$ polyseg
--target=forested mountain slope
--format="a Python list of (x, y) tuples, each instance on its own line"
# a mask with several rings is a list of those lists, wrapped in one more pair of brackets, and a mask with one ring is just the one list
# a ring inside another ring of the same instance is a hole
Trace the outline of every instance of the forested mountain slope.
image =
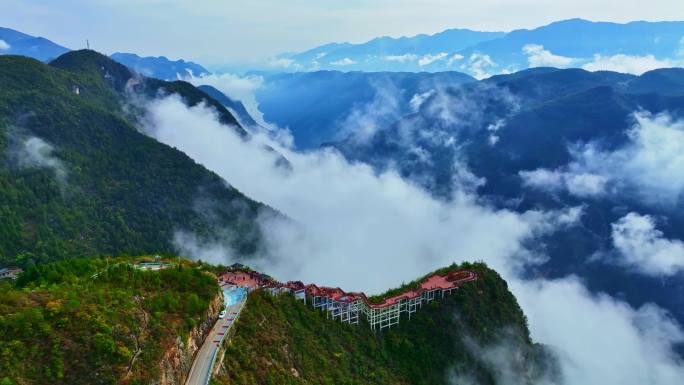
[(213, 323), (222, 303), (216, 282), (212, 275), (202, 271), (202, 267), (183, 260), (180, 265), (157, 271), (142, 271), (131, 266), (138, 258), (122, 258), (106, 260), (102, 258), (75, 258), (29, 267), (14, 285), (0, 280), (0, 385), (84, 384), (180, 384), (187, 375), (195, 349), (202, 341), (204, 333)]
[(327, 319), (324, 313), (307, 306), (290, 295), (273, 296), (259, 291), (250, 295), (247, 305), (238, 321), (236, 333), (227, 349), (220, 373), (213, 384), (427, 384), (431, 385), (459, 383), (502, 384), (514, 379), (519, 385), (556, 377), (555, 361), (545, 348), (531, 341), (525, 317), (503, 279), (484, 264), (466, 264), (448, 269), (466, 268), (478, 272), (479, 280), (465, 284), (451, 295), (425, 305), (408, 320), (403, 316), (398, 326), (379, 332), (372, 332), (363, 320), (359, 325), (350, 325)]
[[(229, 246), (247, 255), (257, 248), (259, 232), (254, 220), (262, 205), (249, 199), (183, 153), (158, 142), (140, 132), (134, 124), (143, 112), (140, 106), (130, 102), (129, 95), (151, 98), (164, 93), (178, 93), (189, 106), (204, 101), (216, 110), (222, 123), (247, 135), (227, 109), (203, 92), (184, 82), (168, 82), (140, 77), (122, 65), (96, 52), (83, 50), (67, 53), (48, 65), (26, 57), (0, 56), (0, 219), (0, 261), (50, 260), (66, 256), (163, 252), (173, 251), (173, 234), (179, 230), (189, 230), (203, 237), (218, 237), (217, 228), (227, 229), (234, 235)], [(211, 208), (211, 213), (198, 209), (198, 198)]]

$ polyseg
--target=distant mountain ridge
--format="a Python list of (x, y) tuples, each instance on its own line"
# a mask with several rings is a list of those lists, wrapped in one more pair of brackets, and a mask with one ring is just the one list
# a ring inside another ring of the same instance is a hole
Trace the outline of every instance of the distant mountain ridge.
[(241, 125), (249, 127), (257, 126), (258, 124), (249, 113), (242, 102), (232, 99), (214, 87), (209, 85), (201, 85), (196, 88), (198, 88), (233, 112)]
[[(504, 32), (482, 32), (465, 29), (450, 29), (433, 35), (422, 34), (411, 37), (394, 38), (390, 37), (379, 37), (362, 44), (340, 43), (332, 43), (290, 56), (288, 58), (302, 64), (306, 69), (305, 63), (310, 62), (317, 69), (338, 69), (343, 68), (352, 70), (379, 71), (407, 70), (406, 64), (421, 59), (417, 57), (442, 52), (455, 52), (475, 44), (504, 36)], [(423, 62), (426, 66), (430, 59), (426, 58)]]
[(484, 32), (460, 29), (449, 29), (437, 34), (398, 38), (380, 37), (361, 44), (339, 43), (330, 43), (299, 53), (281, 55), (280, 62), (285, 70), (300, 70), (311, 71), (329, 69), (361, 71), (441, 71), (456, 70), (482, 78), (493, 74), (515, 72), (526, 68), (541, 66), (566, 67), (578, 67), (589, 64), (598, 59), (620, 55), (651, 58), (654, 63), (659, 60), (672, 65), (684, 61), (684, 21), (655, 22), (637, 21), (627, 23), (597, 22), (580, 19), (568, 19), (531, 29), (520, 29), (509, 32)]
[[(144, 76), (164, 80), (176, 80), (185, 78), (189, 76), (200, 76), (211, 74), (208, 70), (199, 64), (181, 59), (177, 60), (171, 60), (164, 56), (153, 56), (143, 57), (133, 53), (122, 53), (118, 52), (109, 56), (120, 63), (125, 65), (134, 71)], [(18, 55), (30, 57), (41, 61), (48, 62), (71, 50), (45, 38), (32, 36), (12, 29), (0, 27), (0, 55)]]
[(0, 54), (17, 55), (28, 56), (43, 61), (48, 61), (57, 57), (69, 51), (69, 49), (53, 42), (45, 38), (32, 36), (12, 29), (0, 27)]
[[(530, 209), (547, 211), (581, 207), (582, 213), (579, 225), (561, 230), (539, 241), (548, 261), (534, 268), (529, 274), (554, 278), (574, 274), (582, 278), (592, 292), (603, 292), (620, 296), (635, 308), (651, 302), (668, 310), (680, 323), (684, 322), (684, 296), (672, 293), (684, 293), (682, 274), (653, 277), (611, 262), (612, 255), (617, 255), (613, 227), (629, 212), (663, 219), (657, 226), (664, 239), (684, 239), (684, 218), (681, 209), (684, 198), (679, 189), (671, 206), (664, 202), (653, 204), (643, 196), (651, 191), (626, 178), (621, 163), (604, 170), (613, 155), (629, 152), (630, 156), (655, 156), (672, 145), (677, 146), (684, 116), (684, 68), (655, 69), (639, 76), (614, 72), (577, 69), (532, 68), (512, 74), (497, 76), (452, 87), (437, 88), (426, 96), (417, 108), (395, 120), (372, 120), (376, 127), (367, 135), (368, 120), (377, 116), (378, 108), (356, 108), (351, 104), (336, 104), (333, 113), (351, 118), (344, 120), (363, 134), (360, 141), (353, 131), (343, 141), (335, 137), (344, 126), (319, 126), (315, 138), (340, 152), (351, 162), (369, 164), (379, 172), (392, 170), (446, 200), (455, 195), (455, 189), (475, 190), (480, 198), (498, 207), (523, 213)], [(291, 91), (289, 115), (264, 112), (266, 118), (280, 117), (270, 122), (280, 126), (305, 119), (317, 105)], [(595, 177), (606, 184), (593, 191), (593, 184), (571, 185), (577, 178), (563, 187), (534, 178), (571, 178)], [(396, 106), (405, 103), (417, 95), (410, 92), (401, 95), (386, 87), (375, 92), (397, 96)], [(289, 89), (316, 85), (301, 74), (293, 74)], [(363, 88), (345, 95), (348, 100), (368, 99)], [(339, 74), (338, 84), (353, 84), (354, 73)], [(661, 141), (636, 136), (654, 133), (674, 135)], [(647, 177), (655, 173), (649, 164), (641, 174)], [(292, 127), (307, 127), (290, 125), (294, 138), (302, 134)], [(674, 185), (679, 173), (666, 181)], [(355, 115), (354, 109), (369, 113)], [(324, 91), (309, 89), (314, 95)], [(660, 167), (675, 163), (667, 160)]]
[(323, 143), (336, 139), (342, 139), (347, 134), (355, 129), (351, 125), (356, 125), (363, 116), (371, 116), (381, 125), (412, 111), (419, 102), (421, 97), (426, 97), (435, 87), (450, 87), (474, 81), (471, 76), (456, 71), (437, 73), (385, 72), (359, 72), (318, 71), (314, 72), (283, 73), (264, 76), (265, 82), (255, 95), (265, 120), (290, 129), (297, 147), (301, 149), (317, 148)]
[(109, 56), (113, 59), (127, 66), (137, 72), (147, 77), (157, 78), (163, 80), (175, 80), (185, 78), (191, 75), (196, 76), (208, 75), (210, 72), (199, 64), (181, 59), (177, 60), (170, 60), (164, 56), (155, 57), (151, 56), (147, 57), (142, 57), (132, 53), (122, 53), (118, 52)]

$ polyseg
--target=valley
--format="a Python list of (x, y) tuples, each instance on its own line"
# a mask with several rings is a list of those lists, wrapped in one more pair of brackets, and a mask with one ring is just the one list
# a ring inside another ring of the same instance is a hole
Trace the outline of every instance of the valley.
[(486, 0), (457, 7), (445, 0), (416, 4), (409, 2), (252, 2), (248, 3), (67, 2), (0, 2), (0, 246), (0, 385), (246, 385), (395, 384), (418, 385), (676, 385), (684, 379), (684, 15), (678, 0), (655, 0), (647, 7), (628, 0), (618, 7), (585, 0), (568, 5), (555, 0), (510, 4)]

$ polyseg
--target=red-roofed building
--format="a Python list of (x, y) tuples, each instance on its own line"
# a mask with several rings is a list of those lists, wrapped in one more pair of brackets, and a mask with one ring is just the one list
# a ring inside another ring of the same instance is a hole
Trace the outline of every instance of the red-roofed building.
[(316, 308), (325, 311), (328, 317), (352, 324), (358, 324), (361, 316), (365, 316), (369, 323), (372, 330), (381, 330), (398, 324), (402, 313), (407, 313), (409, 319), (423, 304), (450, 294), (464, 283), (476, 280), (477, 276), (474, 272), (462, 270), (441, 274), (436, 274), (426, 277), (417, 288), (405, 291), (393, 296), (386, 298), (381, 303), (371, 303), (364, 293), (345, 292), (340, 288), (320, 287), (314, 284), (306, 285), (300, 281), (290, 281), (285, 284), (280, 283), (263, 274), (251, 271), (231, 271), (219, 274), (219, 282), (223, 285), (234, 285), (244, 287), (251, 291), (257, 288), (262, 288), (274, 295), (286, 292), (291, 294)]

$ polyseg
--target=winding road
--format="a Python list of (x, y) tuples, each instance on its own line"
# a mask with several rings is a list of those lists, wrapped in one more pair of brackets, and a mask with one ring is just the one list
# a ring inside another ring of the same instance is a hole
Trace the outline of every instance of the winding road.
[[(203, 344), (196, 355), (185, 385), (207, 385), (211, 377), (211, 373), (215, 359), (221, 343), (232, 327), (244, 305), (246, 298), (242, 297), (239, 301), (226, 307), (227, 315), (222, 319), (218, 319), (216, 323), (207, 336)], [(224, 288), (224, 298), (227, 298), (226, 288)]]

